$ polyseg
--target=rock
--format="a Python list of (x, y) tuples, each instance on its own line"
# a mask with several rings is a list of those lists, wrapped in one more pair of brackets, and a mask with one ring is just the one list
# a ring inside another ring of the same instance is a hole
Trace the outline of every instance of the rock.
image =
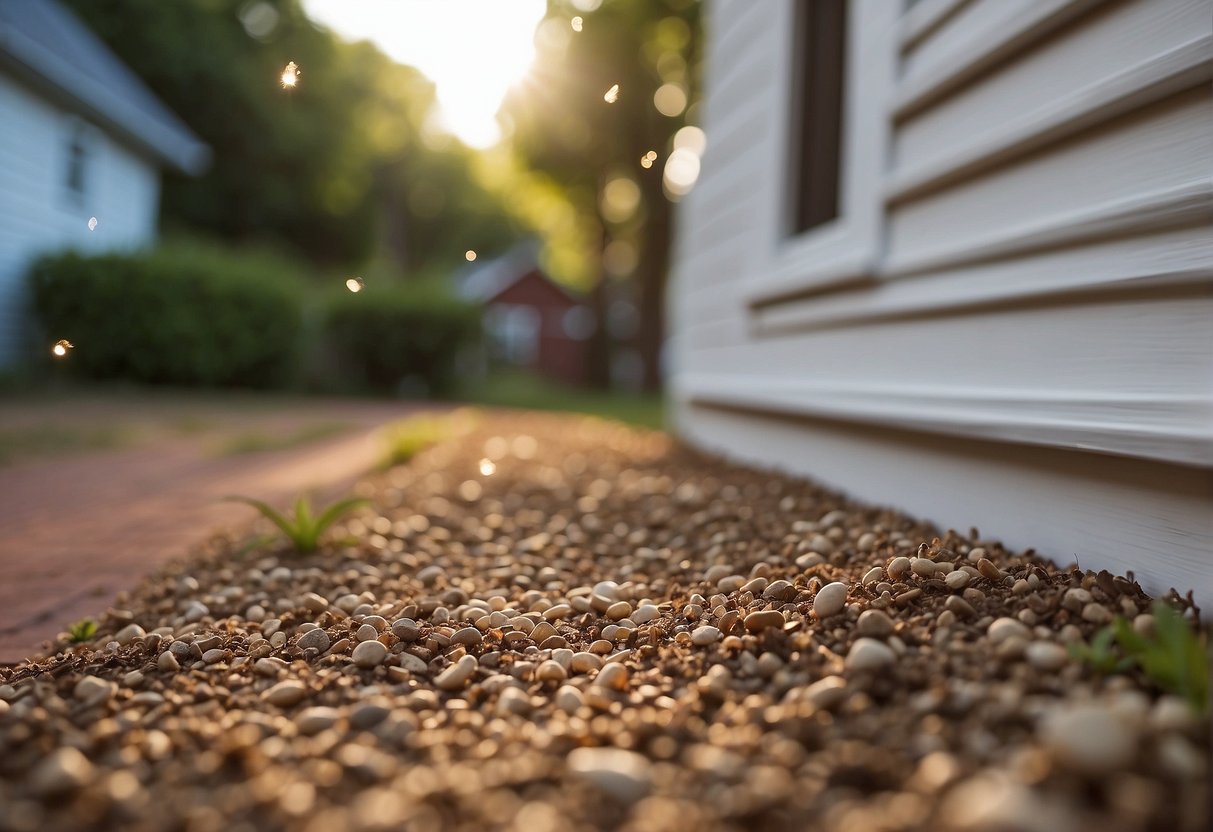
[(567, 671), (559, 662), (552, 660), (548, 660), (539, 665), (535, 672), (535, 678), (540, 681), (546, 682), (551, 681), (564, 681), (567, 677)]
[(1155, 704), (1149, 716), (1149, 722), (1152, 729), (1159, 732), (1182, 732), (1192, 730), (1199, 726), (1199, 718), (1190, 705), (1180, 697), (1172, 695), (1163, 695)]
[(420, 626), (414, 621), (406, 618), (395, 621), (391, 627), (393, 634), (403, 641), (409, 642), (417, 640), (420, 636), (421, 632)]
[(115, 634), (114, 639), (122, 646), (126, 646), (136, 639), (144, 637), (146, 633), (144, 629), (138, 625), (133, 623), (127, 625), (122, 628)]
[(1198, 781), (1204, 778), (1207, 768), (1207, 762), (1204, 754), (1184, 737), (1172, 734), (1161, 738), (1158, 743), (1156, 752), (1160, 766), (1171, 775), (1182, 780)]
[(113, 682), (92, 676), (84, 676), (73, 686), (73, 695), (75, 699), (90, 706), (98, 704), (107, 700), (113, 696), (116, 691), (116, 686)]
[(583, 704), (583, 696), (580, 690), (570, 685), (565, 685), (558, 690), (553, 700), (556, 707), (561, 710), (570, 714), (576, 712)]
[(261, 697), (270, 704), (280, 707), (291, 707), (303, 701), (308, 696), (308, 688), (302, 683), (296, 680), (289, 679), (278, 683), (264, 692)]
[(616, 663), (612, 663), (604, 666), (598, 673), (594, 680), (594, 685), (610, 689), (621, 690), (626, 690), (629, 682), (629, 673), (623, 665)]
[(889, 666), (895, 662), (896, 656), (892, 649), (882, 642), (871, 638), (858, 638), (849, 650), (844, 663), (847, 670), (858, 672), (877, 670)]
[(655, 606), (651, 604), (644, 604), (639, 607), (632, 613), (631, 618), (636, 625), (642, 625), (657, 619), (660, 615), (660, 610)]
[(335, 708), (318, 706), (304, 709), (295, 717), (295, 724), (301, 734), (309, 736), (319, 733), (333, 726), (340, 719), (340, 714)]
[(296, 646), (301, 650), (314, 649), (321, 653), (329, 649), (330, 643), (330, 639), (326, 632), (322, 629), (316, 628), (300, 635), (296, 641)]
[(407, 670), (412, 673), (424, 673), (428, 671), (428, 664), (418, 656), (405, 652), (400, 654), (398, 662), (400, 667)]
[(625, 601), (618, 601), (610, 605), (605, 612), (606, 616), (613, 621), (618, 621), (628, 617), (632, 611), (631, 605)]
[(259, 675), (271, 678), (277, 677), (280, 672), (288, 666), (282, 659), (274, 657), (264, 657), (255, 661), (253, 668), (254, 672)]
[(204, 604), (198, 601), (191, 601), (186, 607), (182, 615), (184, 621), (189, 623), (198, 621), (210, 614), (209, 608)]
[(1052, 642), (1042, 641), (1037, 641), (1028, 644), (1024, 651), (1028, 663), (1033, 667), (1040, 670), (1051, 671), (1058, 670), (1066, 664), (1069, 658), (1066, 649)]
[(1107, 608), (1097, 602), (1092, 602), (1085, 605), (1082, 610), (1081, 616), (1083, 620), (1096, 625), (1104, 625), (1110, 623), (1113, 619), (1113, 615)]
[(945, 609), (951, 612), (958, 618), (971, 618), (976, 616), (976, 611), (970, 602), (959, 596), (953, 595), (948, 597), (945, 603)]
[(590, 652), (576, 652), (572, 657), (570, 661), (569, 669), (577, 673), (586, 673), (592, 670), (596, 670), (602, 667), (604, 662), (600, 656)]
[(530, 697), (520, 688), (510, 686), (502, 690), (497, 701), (497, 710), (503, 713), (521, 715), (529, 713), (531, 709)]
[(350, 727), (361, 730), (365, 730), (375, 727), (388, 717), (391, 712), (390, 708), (376, 702), (361, 702), (353, 707), (349, 716)]
[(1012, 780), (1003, 773), (986, 771), (955, 786), (947, 794), (940, 809), (944, 828), (958, 832), (1037, 832), (1044, 830), (1051, 832), (1079, 832), (1088, 828), (1070, 800), (1053, 796)]
[(1031, 632), (1027, 627), (1017, 620), (1009, 617), (1003, 617), (997, 619), (988, 626), (987, 636), (993, 643), (997, 644), (1009, 638), (1015, 637), (1026, 641), (1031, 638)]
[(804, 692), (805, 698), (819, 709), (827, 710), (837, 706), (847, 697), (847, 684), (845, 678), (838, 676), (828, 676), (813, 683), (806, 688)]
[(1091, 701), (1060, 706), (1042, 720), (1038, 733), (1044, 744), (1051, 749), (1062, 764), (1082, 774), (1095, 776), (1104, 774), (1130, 765), (1137, 754), (1137, 734), (1128, 721), (1103, 704)]
[(817, 593), (813, 602), (813, 610), (819, 619), (824, 619), (840, 613), (844, 609), (849, 587), (843, 582), (832, 582), (822, 587)]
[(876, 566), (866, 572), (861, 580), (861, 584), (866, 587), (877, 583), (884, 579), (885, 575), (884, 567)]
[(353, 663), (360, 668), (371, 668), (379, 666), (388, 657), (388, 648), (379, 641), (372, 640), (362, 642), (355, 646), (351, 655)]
[(884, 611), (876, 609), (869, 609), (861, 613), (856, 624), (856, 631), (858, 635), (874, 638), (884, 638), (892, 634), (894, 630), (894, 622)]
[(721, 637), (722, 633), (717, 627), (704, 625), (694, 630), (691, 635), (691, 642), (697, 646), (706, 646), (717, 642)]
[(33, 768), (28, 785), (31, 792), (39, 797), (48, 797), (65, 794), (82, 788), (92, 780), (93, 766), (79, 750), (70, 746), (64, 746), (53, 751)]
[(615, 748), (592, 748), (585, 747), (575, 749), (568, 755), (566, 764), (569, 772), (622, 803), (633, 803), (647, 794), (651, 787), (652, 776), (651, 765), (645, 757), (637, 753)]
[(954, 591), (963, 591), (968, 585), (970, 581), (970, 576), (968, 572), (963, 569), (958, 569), (951, 572), (944, 576), (944, 581), (948, 588)]
[(173, 673), (180, 670), (180, 665), (178, 660), (172, 652), (167, 650), (159, 655), (157, 665), (160, 670), (167, 673)]
[(918, 557), (911, 559), (911, 571), (916, 575), (923, 578), (930, 578), (934, 576), (936, 572), (936, 567), (933, 561), (927, 558)]
[(477, 645), (483, 643), (483, 637), (480, 631), (474, 627), (465, 627), (455, 632), (451, 639), (453, 643), (469, 646)]
[(989, 581), (997, 583), (1002, 581), (1003, 573), (993, 562), (986, 558), (983, 558), (977, 561), (977, 568), (980, 574)]
[(776, 610), (751, 612), (744, 618), (744, 627), (751, 632), (760, 632), (769, 628), (782, 629), (785, 623), (785, 619), (782, 613)]
[(299, 604), (305, 608), (310, 612), (315, 613), (323, 612), (329, 608), (328, 600), (314, 592), (306, 592), (299, 598)]
[(201, 658), (204, 664), (211, 665), (222, 661), (229, 657), (229, 651), (221, 648), (214, 648), (205, 652)]
[(900, 556), (894, 558), (888, 565), (887, 572), (890, 579), (894, 581), (900, 581), (910, 573), (911, 569), (911, 563), (908, 557)]
[(459, 661), (442, 672), (434, 680), (435, 685), (442, 690), (451, 691), (459, 690), (466, 686), (478, 668), (478, 663), (475, 657), (466, 654)]
[(357, 642), (367, 642), (377, 640), (379, 633), (374, 626), (367, 624), (361, 624), (355, 632), (355, 638)]
[(554, 626), (545, 621), (536, 625), (529, 634), (530, 638), (537, 643), (541, 643), (554, 636), (558, 635), (558, 632)]

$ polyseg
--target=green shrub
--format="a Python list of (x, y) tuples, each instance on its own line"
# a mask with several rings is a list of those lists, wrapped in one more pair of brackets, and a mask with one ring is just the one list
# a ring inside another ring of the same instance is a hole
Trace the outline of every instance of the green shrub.
[(177, 245), (149, 252), (88, 256), (72, 253), (50, 256), (35, 263), (30, 279), (35, 314), (46, 338), (70, 340), (76, 347), (63, 362), (70, 373), (88, 378), (182, 385), (276, 387), (291, 381), (297, 364), (301, 334), (301, 284), (291, 263), (263, 255), (244, 255), (210, 247)]
[(327, 304), (324, 317), (322, 341), (333, 369), (350, 387), (395, 393), (403, 384), (420, 381), (429, 393), (448, 393), (454, 385), (458, 358), (478, 344), (480, 332), (480, 310), (453, 297), (439, 286), (427, 281), (394, 285), (370, 284), (358, 293), (345, 292), (332, 295)]

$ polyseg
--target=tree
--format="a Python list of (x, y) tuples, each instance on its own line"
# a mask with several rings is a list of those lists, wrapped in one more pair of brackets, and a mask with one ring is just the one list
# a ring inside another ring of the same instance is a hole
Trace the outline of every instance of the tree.
[[(673, 207), (662, 186), (662, 167), (677, 130), (686, 125), (698, 93), (698, 4), (690, 0), (615, 0), (592, 9), (593, 2), (553, 0), (537, 36), (538, 58), (535, 76), (508, 99), (503, 109), (515, 149), (528, 165), (560, 181), (578, 212), (582, 238), (594, 241), (586, 257), (598, 266), (590, 277), (600, 322), (604, 320), (612, 278), (626, 280), (638, 304), (639, 324), (632, 341), (643, 359), (643, 385), (652, 390), (660, 385), (660, 358)], [(617, 97), (610, 103), (603, 97), (617, 85)], [(645, 167), (641, 160), (651, 152), (651, 167)], [(595, 374), (602, 380), (604, 355)]]

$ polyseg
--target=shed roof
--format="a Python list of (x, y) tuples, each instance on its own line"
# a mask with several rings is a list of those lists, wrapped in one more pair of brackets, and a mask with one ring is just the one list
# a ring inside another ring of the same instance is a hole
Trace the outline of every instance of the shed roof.
[(0, 68), (14, 74), (44, 95), (58, 101), (110, 129), (162, 161), (192, 175), (202, 172), (210, 162), (210, 149), (144, 85), (142, 81), (109, 50), (107, 46), (80, 21), (55, 0), (0, 0)]
[(526, 240), (499, 257), (468, 267), (456, 276), (456, 291), (459, 296), (468, 300), (486, 302), (497, 296), (506, 289), (532, 272), (537, 272), (549, 283), (572, 301), (580, 303), (580, 298), (566, 287), (552, 280), (538, 265), (538, 241)]

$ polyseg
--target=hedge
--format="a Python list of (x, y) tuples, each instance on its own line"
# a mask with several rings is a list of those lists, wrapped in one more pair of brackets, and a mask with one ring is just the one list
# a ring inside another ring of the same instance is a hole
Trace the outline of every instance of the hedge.
[(332, 365), (350, 386), (381, 392), (396, 392), (409, 383), (420, 381), (430, 394), (450, 393), (455, 384), (459, 357), (478, 345), (480, 333), (480, 309), (456, 299), (432, 281), (414, 282), (397, 285), (369, 284), (362, 292), (337, 294), (327, 301), (321, 339)]
[(75, 347), (65, 364), (68, 371), (81, 377), (179, 385), (281, 387), (291, 383), (297, 370), (302, 323), (301, 284), (289, 262), (200, 247), (167, 247), (152, 252), (88, 256), (72, 253), (44, 257), (33, 266), (30, 282), (34, 311), (46, 339), (68, 339)]

